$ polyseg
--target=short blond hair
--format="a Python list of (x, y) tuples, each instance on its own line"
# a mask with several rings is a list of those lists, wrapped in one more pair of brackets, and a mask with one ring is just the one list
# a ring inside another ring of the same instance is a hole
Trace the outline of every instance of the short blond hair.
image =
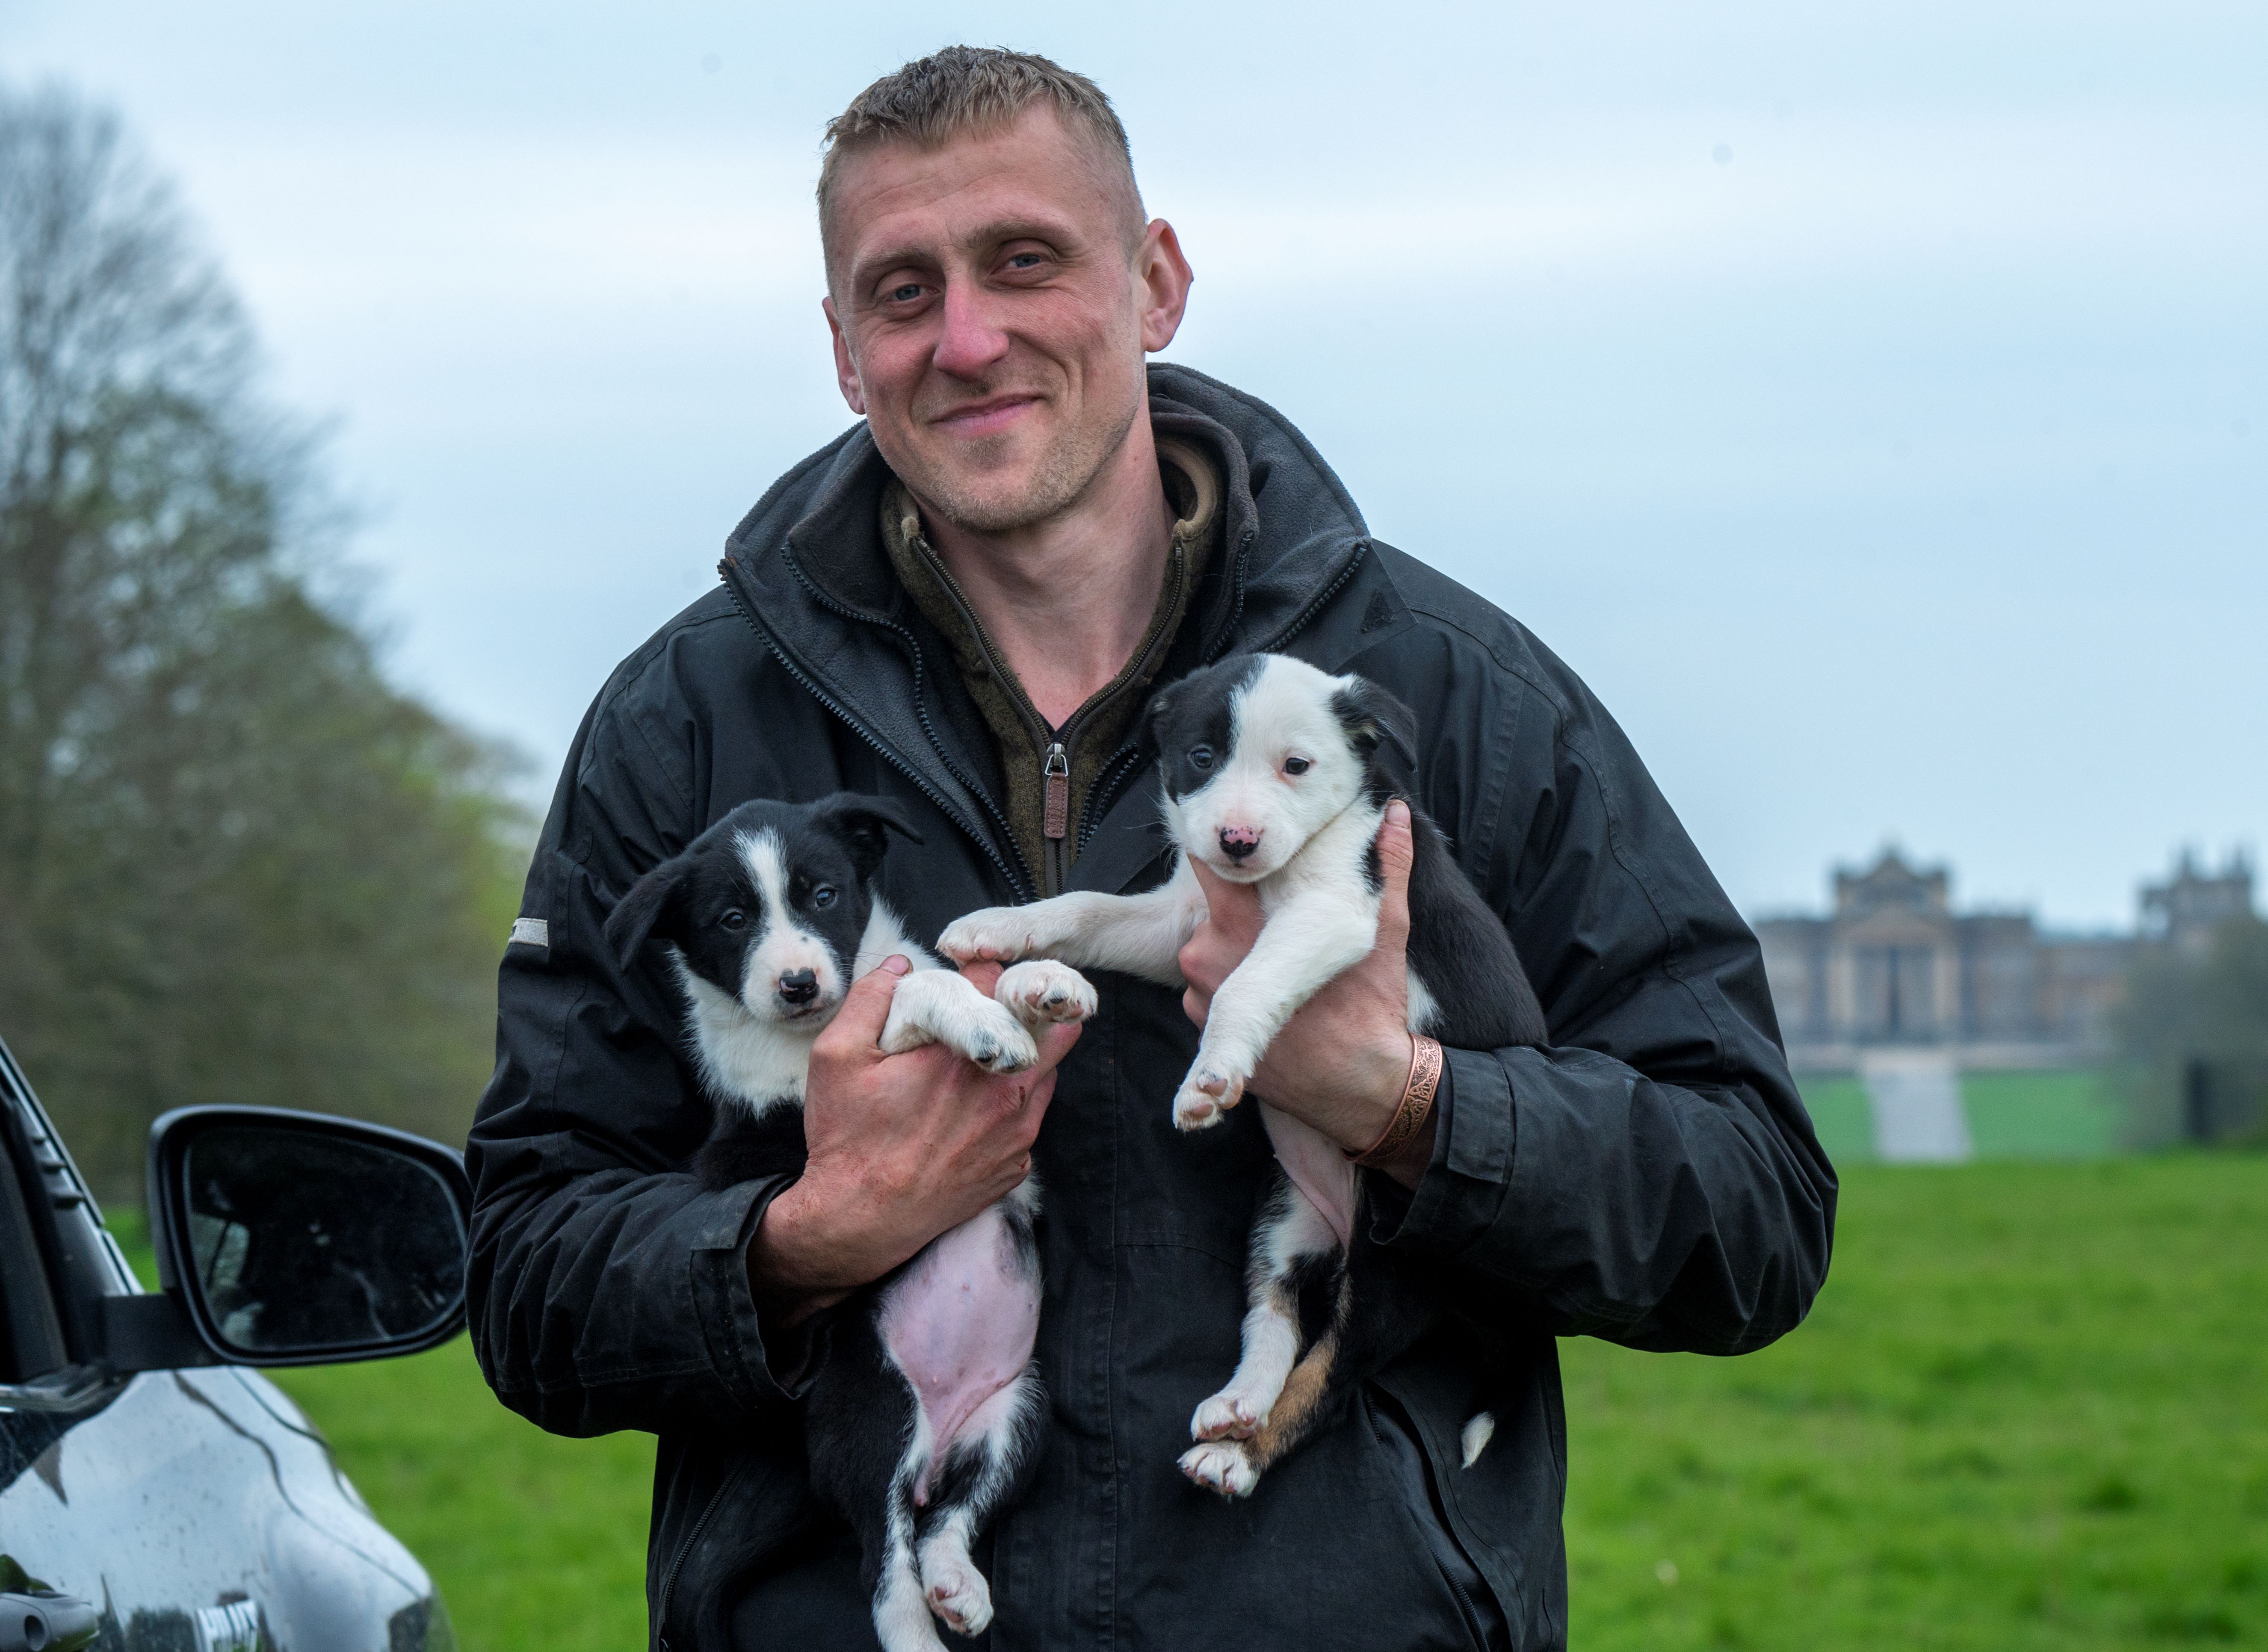
[(1071, 132), (1086, 138), (1098, 158), (1123, 180), (1127, 198), (1127, 223), (1123, 229), (1130, 253), (1145, 222), (1126, 134), (1107, 96), (1094, 81), (1038, 55), (954, 45), (906, 64), (867, 86), (826, 127), (817, 199), (823, 248), (832, 272), (831, 212), (843, 161), (848, 156), (894, 143), (934, 151), (967, 133), (998, 131), (1042, 99), (1049, 100)]

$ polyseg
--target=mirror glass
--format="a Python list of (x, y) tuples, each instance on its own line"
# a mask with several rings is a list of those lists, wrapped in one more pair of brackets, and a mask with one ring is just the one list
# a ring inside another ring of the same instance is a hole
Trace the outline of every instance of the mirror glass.
[(222, 1338), (248, 1355), (299, 1354), (409, 1337), (431, 1331), (455, 1311), (462, 1294), (467, 1237), (455, 1199), (438, 1171), (416, 1159), (376, 1145), (289, 1128), (233, 1124), (206, 1131), (189, 1144), (183, 1161), (190, 1246), (198, 1289)]

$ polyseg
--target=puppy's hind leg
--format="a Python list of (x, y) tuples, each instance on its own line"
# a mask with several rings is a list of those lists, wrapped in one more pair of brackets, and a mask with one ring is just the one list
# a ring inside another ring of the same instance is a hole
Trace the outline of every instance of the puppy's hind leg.
[(1313, 1306), (1336, 1272), (1337, 1238), (1329, 1222), (1279, 1166), (1263, 1201), (1251, 1236), (1247, 1271), (1248, 1310), (1243, 1322), (1241, 1362), (1226, 1386), (1198, 1405), (1191, 1422), (1191, 1437), (1198, 1442), (1249, 1438), (1265, 1426), (1305, 1344), (1300, 1314), (1303, 1287)]
[(932, 1446), (929, 1421), (917, 1402), (910, 1439), (888, 1486), (872, 1600), (873, 1620), (882, 1652), (945, 1652), (936, 1634), (915, 1547), (916, 1516), (914, 1489), (929, 1460)]
[(930, 1612), (956, 1633), (972, 1636), (987, 1628), (993, 1613), (989, 1585), (971, 1557), (971, 1545), (998, 1509), (1020, 1488), (1033, 1459), (1040, 1425), (1042, 1391), (1035, 1375), (1028, 1371), (973, 1412), (956, 1436), (939, 1476), (939, 1494), (922, 1527), (917, 1548), (920, 1578)]

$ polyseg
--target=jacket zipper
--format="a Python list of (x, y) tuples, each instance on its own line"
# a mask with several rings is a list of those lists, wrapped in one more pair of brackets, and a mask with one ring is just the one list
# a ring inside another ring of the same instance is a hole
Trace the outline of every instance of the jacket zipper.
[[(1036, 708), (1012, 672), (1007, 669), (977, 614), (945, 563), (924, 542), (923, 552), (964, 621), (970, 628), (995, 679), (1003, 684), (1040, 755), (1043, 804), (1042, 831), (1045, 857), (1042, 895), (1051, 898), (1066, 888), (1072, 850), (1069, 843), (1070, 751), (1094, 708), (1110, 700), (1157, 652), (1161, 638), (1155, 629), (1109, 684), (1083, 704), (1060, 730), (1052, 727)], [(1186, 579), (1188, 554), (1178, 538), (1169, 543), (1169, 571), (1174, 586), (1164, 606), (1181, 599)]]
[[(1033, 883), (1029, 874), (1011, 864), (987, 835), (977, 829), (920, 771), (853, 716), (847, 708), (820, 687), (759, 620), (729, 555), (719, 562), (719, 574), (737, 610), (792, 678), (822, 706), (916, 785), (921, 793), (974, 840), (1013, 892), (1028, 899)], [(915, 709), (926, 735), (942, 756), (942, 746), (918, 694), (919, 643), (902, 628), (872, 620), (891, 630), (909, 645), (916, 661), (917, 685)], [(847, 619), (865, 620), (815, 591), (797, 569), (799, 581), (821, 606)], [(989, 806), (983, 789), (954, 770), (955, 776)]]
[(1070, 788), (1070, 768), (1065, 745), (1059, 740), (1048, 745), (1042, 758), (1043, 810), (1042, 833), (1045, 843), (1047, 888), (1051, 894), (1062, 892), (1067, 878), (1066, 836)]
[(660, 1591), (656, 1619), (658, 1652), (671, 1652), (667, 1634), (670, 1610), (677, 1581), (692, 1551), (725, 1497), (740, 1475), (737, 1467), (722, 1480), (703, 1509), (673, 1560)]

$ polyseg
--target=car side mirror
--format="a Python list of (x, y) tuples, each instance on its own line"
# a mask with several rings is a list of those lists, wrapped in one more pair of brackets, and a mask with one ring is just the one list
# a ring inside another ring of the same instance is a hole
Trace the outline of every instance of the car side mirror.
[[(349, 1362), (417, 1352), (449, 1340), (465, 1323), (464, 1278), (472, 1193), (456, 1152), (416, 1136), (363, 1122), (278, 1109), (212, 1105), (168, 1112), (151, 1127), (148, 1206), (164, 1298), (115, 1298), (110, 1362), (116, 1369), (152, 1369), (189, 1362), (168, 1356), (182, 1315), (201, 1349), (222, 1362), (270, 1367)], [(172, 1315), (174, 1335), (158, 1321)]]

